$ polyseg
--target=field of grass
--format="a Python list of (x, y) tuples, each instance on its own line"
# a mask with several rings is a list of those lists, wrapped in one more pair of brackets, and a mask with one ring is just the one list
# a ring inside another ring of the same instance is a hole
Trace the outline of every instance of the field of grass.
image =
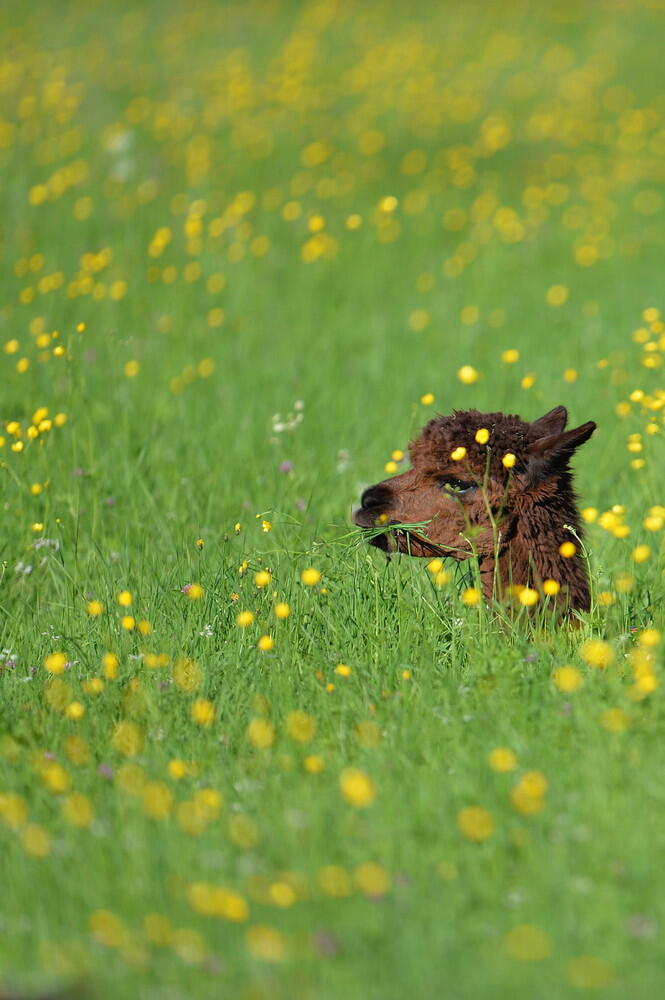
[[(78, 988), (93, 998), (327, 1000), (653, 998), (665, 989), (665, 881), (658, 859), (665, 844), (665, 703), (662, 685), (664, 473), (663, 448), (665, 93), (662, 76), (665, 11), (660, 2), (444, 3), (349, 2), (43, 3), (4, 5), (0, 20), (0, 322), (2, 522), (0, 528), (0, 993)], [(574, 628), (463, 601), (469, 567), (438, 579), (423, 560), (386, 557), (367, 546), (349, 516), (364, 487), (407, 465), (397, 454), (434, 413), (472, 407), (537, 417), (560, 403), (569, 408), (571, 426), (594, 419), (599, 429), (575, 460), (593, 590), (593, 610)]]

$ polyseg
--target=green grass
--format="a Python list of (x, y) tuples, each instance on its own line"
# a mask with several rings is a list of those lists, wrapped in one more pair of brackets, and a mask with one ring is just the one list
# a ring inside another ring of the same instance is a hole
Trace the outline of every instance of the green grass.
[[(665, 95), (656, 91), (665, 28), (658, 4), (422, 4), (410, 15), (399, 4), (147, 4), (14, 6), (3, 10), (0, 78), (2, 451), (0, 734), (0, 993), (81, 985), (92, 997), (183, 998), (476, 998), (654, 997), (663, 992), (662, 745), (665, 725), (660, 646), (645, 654), (641, 630), (663, 627), (662, 533), (643, 527), (650, 508), (662, 503), (662, 291)], [(352, 505), (432, 414), (471, 407), (537, 417), (559, 403), (568, 406), (572, 426), (593, 418), (599, 429), (575, 461), (581, 506), (625, 510), (586, 527), (594, 607), (577, 628), (460, 600), (470, 567), (438, 589), (423, 561), (382, 556), (349, 524)], [(588, 638), (607, 640), (615, 658), (606, 671), (587, 666), (580, 650)], [(579, 691), (558, 691), (552, 672), (567, 664), (579, 670)], [(487, 756), (499, 747), (514, 751), (515, 769), (495, 772)], [(43, 661), (60, 651), (69, 667), (51, 678)], [(191, 714), (198, 698), (215, 719), (203, 726)], [(456, 376), (463, 364), (479, 372), (471, 385)], [(322, 574), (312, 587), (300, 581), (310, 566)], [(256, 615), (246, 629), (235, 624), (240, 609)], [(285, 621), (273, 614), (277, 599), (291, 606)], [(646, 543), (650, 558), (635, 563), (631, 552)], [(260, 589), (253, 576), (266, 568), (272, 580)]]

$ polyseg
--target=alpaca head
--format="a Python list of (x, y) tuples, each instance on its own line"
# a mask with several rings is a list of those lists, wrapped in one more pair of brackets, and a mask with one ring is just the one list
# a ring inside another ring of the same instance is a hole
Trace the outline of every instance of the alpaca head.
[(534, 538), (534, 543), (556, 547), (567, 538), (563, 522), (578, 524), (568, 462), (576, 449), (590, 437), (596, 426), (592, 421), (566, 432), (567, 410), (560, 405), (531, 424), (514, 415), (460, 411), (431, 420), (410, 447), (411, 470), (367, 488), (361, 497), (361, 508), (354, 513), (355, 524), (368, 529), (405, 525), (418, 526), (375, 533), (370, 539), (372, 544), (387, 551), (394, 549), (416, 556), (446, 555), (458, 560), (495, 554), (501, 540), (506, 543), (519, 532), (519, 520), (539, 522), (538, 508), (562, 512), (559, 539)]

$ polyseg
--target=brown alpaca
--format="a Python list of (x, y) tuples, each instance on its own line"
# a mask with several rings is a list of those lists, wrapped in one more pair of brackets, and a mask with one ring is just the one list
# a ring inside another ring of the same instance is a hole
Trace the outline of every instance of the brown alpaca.
[(567, 526), (580, 536), (580, 524), (569, 461), (577, 447), (587, 441), (597, 426), (591, 421), (565, 433), (567, 410), (560, 405), (531, 424), (514, 415), (460, 411), (431, 420), (409, 448), (412, 469), (368, 488), (361, 497), (361, 508), (354, 513), (355, 524), (367, 529), (413, 524), (426, 526), (379, 532), (369, 540), (375, 546), (423, 557), (448, 556), (459, 561), (477, 557), (485, 598), (500, 597), (510, 586), (521, 585), (540, 588), (544, 580), (558, 581), (561, 589), (556, 599), (561, 609), (588, 611), (590, 603), (586, 566), (579, 552), (566, 559), (558, 550), (564, 541), (577, 542)]

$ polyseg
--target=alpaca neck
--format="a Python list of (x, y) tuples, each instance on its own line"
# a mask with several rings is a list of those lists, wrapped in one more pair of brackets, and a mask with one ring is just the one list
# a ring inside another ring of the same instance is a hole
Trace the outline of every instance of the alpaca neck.
[(565, 473), (539, 484), (537, 488), (520, 496), (516, 503), (512, 518), (506, 528), (505, 544), (501, 542), (498, 565), (493, 557), (480, 566), (485, 594), (490, 597), (497, 584), (502, 592), (512, 585), (526, 585), (540, 588), (545, 580), (556, 580), (562, 589), (556, 602), (571, 609), (588, 610), (590, 604), (587, 572), (585, 563), (579, 552), (568, 559), (560, 554), (559, 547), (564, 541), (571, 541), (580, 549), (576, 539), (563, 525), (569, 525), (580, 536), (580, 521), (569, 475)]

